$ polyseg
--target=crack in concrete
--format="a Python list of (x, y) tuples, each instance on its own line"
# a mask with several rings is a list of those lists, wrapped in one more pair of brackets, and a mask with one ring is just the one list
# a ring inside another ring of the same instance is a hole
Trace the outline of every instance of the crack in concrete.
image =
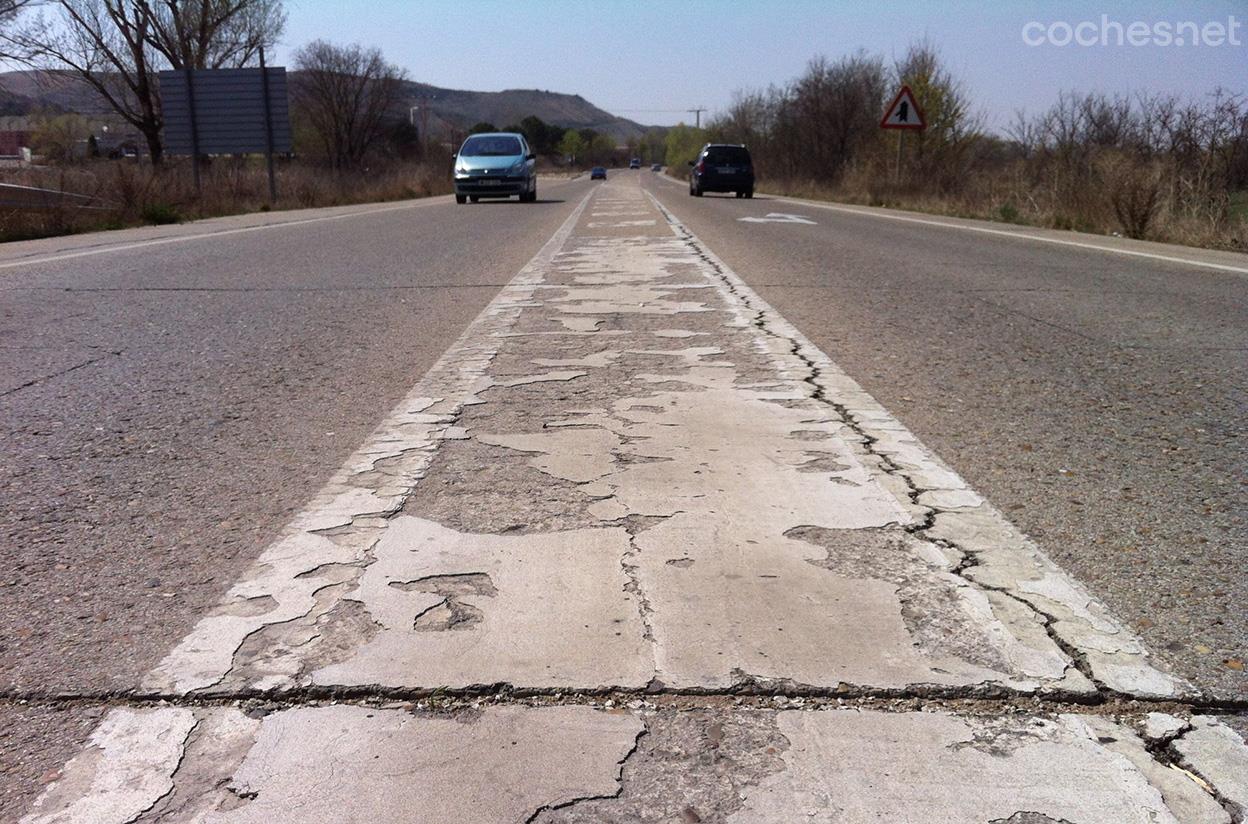
[(643, 738), (648, 734), (648, 730), (643, 726), (636, 734), (631, 748), (617, 761), (615, 778), (616, 786), (615, 792), (608, 794), (596, 794), (580, 796), (563, 802), (543, 805), (537, 809), (526, 819), (524, 824), (534, 824), (543, 813), (572, 808), (578, 804), (590, 801), (618, 798), (623, 791), (624, 787), (622, 779), (624, 767), (631, 758), (637, 753)]
[(830, 687), (807, 685), (784, 679), (763, 679), (737, 670), (737, 679), (727, 688), (670, 687), (652, 681), (642, 688), (601, 687), (583, 688), (518, 686), (504, 682), (452, 687), (416, 687), (369, 685), (310, 685), (280, 689), (247, 688), (207, 693), (184, 693), (135, 690), (57, 691), (8, 688), (0, 691), (0, 706), (38, 705), (52, 707), (97, 706), (138, 707), (161, 706), (199, 707), (232, 705), (239, 702), (258, 701), (283, 706), (311, 705), (321, 702), (364, 703), (372, 701), (416, 701), (433, 697), (469, 702), (488, 700), (500, 703), (521, 703), (536, 699), (552, 699), (556, 703), (579, 703), (602, 699), (618, 701), (658, 697), (714, 703), (720, 699), (770, 701), (781, 699), (847, 701), (914, 701), (919, 707), (928, 702), (945, 702), (971, 710), (980, 705), (999, 712), (1002, 702), (1018, 707), (1020, 701), (1051, 711), (1109, 711), (1129, 707), (1132, 714), (1156, 711), (1207, 714), (1248, 714), (1248, 700), (1213, 696), (1156, 697), (1055, 690), (1040, 692), (1023, 692), (994, 684), (957, 686), (918, 684), (895, 688), (843, 683)]
[(1222, 807), (1236, 824), (1243, 822), (1248, 814), (1248, 809), (1228, 796), (1219, 786), (1220, 782), (1210, 779), (1200, 767), (1194, 763), (1192, 758), (1184, 754), (1179, 748), (1185, 738), (1197, 731), (1191, 722), (1187, 722), (1178, 732), (1156, 742), (1148, 742), (1147, 749), (1156, 761), (1186, 774), (1198, 782)]
[(95, 364), (113, 357), (119, 357), (124, 353), (120, 351), (111, 351), (105, 354), (88, 359), (61, 370), (29, 380), (17, 386), (0, 392), (0, 397), (6, 397), (21, 391), (47, 382)]

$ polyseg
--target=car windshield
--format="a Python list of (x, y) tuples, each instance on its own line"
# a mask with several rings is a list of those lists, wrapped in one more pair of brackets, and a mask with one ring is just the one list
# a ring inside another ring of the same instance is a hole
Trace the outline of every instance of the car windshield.
[(705, 162), (712, 164), (750, 165), (750, 153), (743, 147), (736, 147), (720, 146), (708, 148), (705, 155)]
[(515, 156), (523, 153), (519, 139), (511, 136), (473, 136), (466, 141), (460, 151), (460, 156), (475, 157), (492, 157)]

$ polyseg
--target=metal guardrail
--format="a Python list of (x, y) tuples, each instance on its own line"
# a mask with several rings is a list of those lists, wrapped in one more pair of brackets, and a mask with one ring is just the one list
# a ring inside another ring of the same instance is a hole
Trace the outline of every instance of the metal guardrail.
[(97, 197), (35, 187), (0, 183), (0, 208), (9, 209), (24, 209), (35, 210), (71, 207), (86, 209), (107, 210), (111, 205)]

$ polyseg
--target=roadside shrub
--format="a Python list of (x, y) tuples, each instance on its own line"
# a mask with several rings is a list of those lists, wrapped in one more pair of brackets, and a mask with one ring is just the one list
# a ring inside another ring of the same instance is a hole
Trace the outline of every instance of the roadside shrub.
[(142, 207), (140, 214), (144, 222), (155, 225), (163, 225), (174, 224), (182, 222), (182, 216), (173, 206), (163, 203), (150, 203)]

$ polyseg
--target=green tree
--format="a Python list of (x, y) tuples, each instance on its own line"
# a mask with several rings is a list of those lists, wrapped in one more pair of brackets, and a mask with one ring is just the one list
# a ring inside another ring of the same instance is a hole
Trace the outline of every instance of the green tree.
[(558, 150), (559, 154), (568, 159), (571, 163), (575, 164), (585, 152), (586, 144), (579, 132), (574, 129), (568, 129), (564, 133), (558, 145)]
[(678, 168), (684, 166), (696, 158), (706, 141), (706, 134), (704, 130), (688, 126), (682, 122), (668, 130), (664, 143), (666, 164), (677, 171), (682, 171)]
[(614, 154), (616, 150), (616, 141), (607, 134), (596, 133), (589, 144), (587, 152), (589, 158), (593, 163), (600, 164), (607, 163)]
[(69, 113), (39, 119), (32, 138), (33, 150), (53, 163), (66, 163), (89, 155), (90, 124), (79, 114)]
[(647, 162), (654, 163), (663, 163), (665, 156), (665, 130), (659, 129), (649, 129), (642, 138), (643, 155)]
[(564, 128), (546, 123), (536, 116), (531, 115), (521, 120), (520, 131), (524, 134), (534, 151), (539, 154), (548, 155), (557, 151), (557, 146), (563, 135)]
[(499, 131), (493, 123), (482, 121), (472, 126), (468, 134), (490, 133)]

